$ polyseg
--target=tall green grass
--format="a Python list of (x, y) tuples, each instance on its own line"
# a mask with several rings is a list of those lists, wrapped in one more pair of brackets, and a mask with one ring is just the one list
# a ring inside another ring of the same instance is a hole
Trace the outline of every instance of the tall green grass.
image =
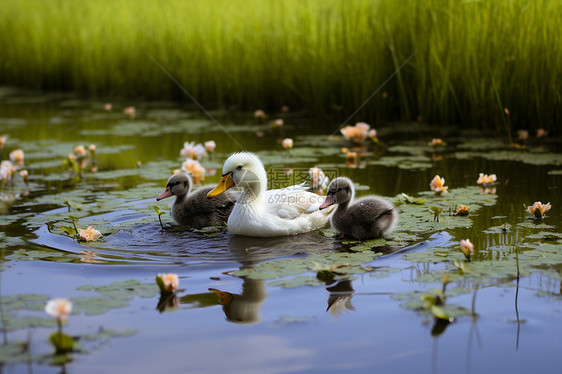
[(504, 108), (510, 108), (512, 124), (519, 128), (558, 130), (561, 122), (562, 86), (562, 0), (220, 0), (204, 1), (182, 0), (83, 0), (3, 0), (0, 13), (0, 83), (47, 89), (69, 89), (102, 96), (115, 95), (155, 99), (185, 99), (182, 94), (147, 56), (152, 56), (167, 69), (207, 107), (233, 105), (246, 109), (277, 108), (282, 104), (326, 114), (338, 113), (344, 117), (356, 109), (404, 60), (413, 55), (411, 60), (359, 115), (361, 119), (377, 120), (422, 118), (431, 122), (469, 124), (500, 129), (506, 124)]

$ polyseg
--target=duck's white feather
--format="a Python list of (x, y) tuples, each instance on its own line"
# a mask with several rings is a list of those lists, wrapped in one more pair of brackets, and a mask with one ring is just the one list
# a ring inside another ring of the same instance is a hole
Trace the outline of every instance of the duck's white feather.
[[(228, 220), (228, 230), (235, 234), (262, 237), (286, 236), (308, 232), (324, 226), (328, 223), (329, 216), (333, 209), (327, 209), (320, 212), (317, 208), (321, 202), (322, 197), (307, 191), (307, 187), (302, 184), (274, 190), (266, 190), (267, 178), (262, 164), (255, 155), (247, 153), (238, 153), (229, 157), (225, 163), (223, 174), (232, 172), (236, 185), (243, 188), (242, 196), (235, 205), (231, 215)], [(244, 175), (252, 175), (251, 183), (245, 183)], [(243, 169), (236, 175), (238, 165), (243, 165)], [(259, 183), (254, 182), (258, 175)]]

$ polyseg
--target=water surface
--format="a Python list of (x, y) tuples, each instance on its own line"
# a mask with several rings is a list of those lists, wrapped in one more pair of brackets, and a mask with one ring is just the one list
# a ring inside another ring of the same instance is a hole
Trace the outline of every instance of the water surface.
[[(337, 135), (338, 124), (308, 120), (299, 113), (275, 113), (262, 124), (246, 113), (219, 111), (212, 113), (221, 126), (180, 104), (113, 102), (113, 110), (105, 111), (102, 102), (57, 94), (41, 95), (3, 88), (0, 106), (0, 135), (9, 135), (1, 159), (17, 148), (24, 150), (29, 185), (18, 179), (14, 185), (3, 185), (0, 205), (2, 249), (2, 368), (6, 373), (41, 372), (91, 373), (131, 370), (144, 374), (159, 371), (257, 373), (313, 372), (447, 373), (456, 370), (469, 373), (492, 372), (556, 372), (560, 361), (562, 261), (555, 251), (562, 250), (560, 229), (562, 162), (558, 138), (529, 139), (525, 149), (508, 149), (498, 137), (450, 128), (438, 130), (422, 124), (376, 124), (382, 146), (369, 143), (356, 149), (361, 154), (357, 167), (349, 167), (339, 148), (355, 146)], [(203, 142), (212, 139), (218, 144), (215, 154), (200, 160), (208, 171), (204, 183), (217, 183), (224, 158), (242, 148), (260, 154), (276, 184), (298, 183), (312, 165), (352, 178), (358, 185), (358, 193), (383, 195), (400, 204), (402, 222), (385, 247), (352, 248), (360, 243), (345, 243), (322, 231), (292, 237), (264, 239), (232, 236), (223, 229), (209, 234), (175, 229), (168, 213), (162, 217), (167, 229), (161, 228), (153, 204), (167, 211), (172, 201), (155, 202), (169, 176), (185, 160), (178, 155), (185, 141)], [(63, 331), (79, 340), (80, 350), (57, 360), (47, 338), (56, 328), (42, 310), (45, 300), (55, 297), (72, 298), (76, 306)], [(471, 200), (471, 216), (458, 218), (444, 211), (438, 224), (428, 206), (440, 203), (429, 190), (429, 182), (436, 173), (445, 177), (451, 196)], [(443, 274), (450, 275), (446, 303), (467, 310), (449, 323), (437, 320), (426, 310), (414, 308), (421, 294), (442, 288)], [(175, 306), (163, 309), (153, 277), (160, 272), (177, 272), (181, 282)], [(76, 145), (96, 144), (95, 172), (87, 168), (79, 174), (63, 164)], [(103, 233), (102, 239), (89, 243), (80, 242), (61, 231), (61, 226), (72, 226), (73, 216), (81, 229), (93, 225)], [(498, 174), (495, 192), (482, 195), (475, 183), (479, 172)], [(553, 204), (545, 219), (535, 221), (523, 207), (539, 200)], [(467, 263), (458, 247), (458, 240), (468, 238), (476, 244), (472, 263)], [(403, 203), (400, 193), (430, 200), (419, 210)], [(278, 142), (281, 137), (294, 137), (296, 147), (287, 153)], [(445, 139), (448, 145), (436, 150), (426, 144), (435, 136)], [(212, 289), (230, 293), (233, 301), (223, 306)], [(325, 271), (332, 265), (351, 265), (347, 274)], [(283, 117), (285, 124), (281, 130), (272, 130), (270, 121)], [(28, 341), (27, 348), (9, 355), (17, 341)], [(130, 105), (136, 106), (135, 118), (128, 118), (121, 110)], [(461, 274), (453, 262), (464, 263), (466, 273)], [(35, 321), (21, 322), (27, 317), (37, 317)]]

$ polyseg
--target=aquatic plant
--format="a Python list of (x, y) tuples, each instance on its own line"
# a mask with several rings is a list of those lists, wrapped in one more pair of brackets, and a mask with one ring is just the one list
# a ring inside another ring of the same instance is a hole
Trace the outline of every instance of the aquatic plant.
[(101, 235), (100, 231), (91, 226), (90, 226), (86, 229), (78, 229), (77, 235), (79, 240), (88, 241), (93, 241), (99, 238)]
[(490, 174), (490, 175), (482, 173), (479, 173), (479, 176), (476, 182), (477, 184), (486, 186), (495, 182), (496, 182), (497, 178), (496, 174)]
[(325, 174), (322, 169), (321, 169), (317, 167), (313, 167), (309, 169), (309, 175), (311, 179), (312, 183), (311, 182), (312, 189), (317, 190), (322, 190), (328, 187), (329, 179)]
[(454, 215), (457, 216), (466, 216), (470, 213), (467, 212), (469, 211), (470, 207), (465, 205), (459, 205), (457, 209), (457, 210)]
[(164, 229), (164, 225), (162, 221), (161, 216), (165, 214), (166, 212), (160, 209), (160, 207), (156, 205), (153, 205), (153, 207), (156, 212), (157, 213), (159, 222), (162, 228), (163, 229)]
[(445, 143), (441, 138), (434, 138), (427, 144), (430, 146), (435, 147), (442, 146), (446, 145), (446, 141)]
[(473, 242), (472, 244), (469, 239), (462, 239), (459, 244), (461, 250), (465, 256), (465, 258), (469, 261), (471, 261), (471, 254), (474, 248)]
[(189, 158), (187, 160), (182, 163), (181, 169), (187, 173), (191, 174), (193, 178), (194, 183), (199, 183), (200, 181), (205, 179), (205, 168), (196, 160)]
[(50, 315), (56, 318), (57, 321), (58, 331), (50, 335), (50, 340), (56, 350), (57, 354), (65, 353), (73, 350), (75, 344), (74, 339), (62, 332), (62, 326), (72, 311), (72, 303), (70, 300), (59, 298), (55, 298), (47, 302), (45, 306), (45, 312)]
[(3, 184), (7, 183), (11, 180), (14, 173), (16, 169), (12, 163), (9, 161), (5, 160), (0, 163), (0, 178)]
[(21, 149), (17, 149), (11, 152), (10, 151), (9, 157), (12, 162), (17, 165), (22, 165), (24, 161), (24, 153)]
[(536, 202), (535, 202), (532, 206), (527, 206), (526, 209), (538, 219), (543, 218), (545, 213), (552, 208), (550, 203), (544, 204), (543, 205), (540, 201)]
[(180, 151), (180, 156), (181, 156), (195, 160), (199, 159), (200, 158), (205, 155), (206, 155), (206, 147), (201, 144), (195, 144), (195, 142), (185, 142), (183, 147)]
[(286, 138), (282, 140), (282, 143), (281, 143), (284, 149), (289, 149), (293, 148), (293, 139), (289, 138)]
[(216, 144), (214, 140), (209, 140), (204, 143), (204, 147), (209, 153), (213, 153), (216, 147)]
[(438, 175), (437, 175), (431, 180), (430, 185), (431, 190), (435, 191), (436, 196), (437, 195), (441, 195), (443, 193), (447, 192), (448, 187), (444, 185), (446, 180)]
[(123, 109), (123, 114), (124, 114), (130, 118), (134, 118), (136, 114), (136, 108), (133, 106), (128, 106)]
[(161, 293), (172, 293), (178, 290), (179, 284), (179, 279), (177, 274), (173, 273), (158, 273), (155, 279)]
[(353, 126), (347, 126), (343, 127), (340, 131), (346, 139), (350, 140), (357, 143), (361, 143), (368, 138), (376, 138), (376, 129), (373, 133), (370, 129), (370, 125), (366, 123), (362, 122), (358, 122)]

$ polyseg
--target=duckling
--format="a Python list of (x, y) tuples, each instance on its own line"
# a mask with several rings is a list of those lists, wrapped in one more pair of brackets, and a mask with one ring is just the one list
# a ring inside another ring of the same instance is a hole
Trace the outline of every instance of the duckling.
[(394, 204), (380, 197), (369, 196), (353, 201), (354, 193), (353, 182), (349, 179), (344, 177), (340, 177), (333, 180), (328, 187), (328, 191), (325, 202), (318, 208), (321, 210), (337, 203), (337, 208), (331, 218), (331, 225), (334, 230), (346, 236), (350, 236), (357, 239), (362, 240), (378, 238), (390, 232), (395, 226), (398, 220), (398, 212)]
[(172, 217), (179, 225), (199, 229), (210, 226), (219, 226), (224, 224), (227, 220), (234, 206), (236, 199), (235, 195), (230, 193), (224, 194), (217, 198), (212, 200), (207, 198), (207, 194), (213, 189), (213, 186), (203, 186), (191, 194), (192, 179), (188, 174), (182, 173), (171, 176), (168, 180), (166, 190), (156, 198), (157, 201), (175, 195), (176, 197), (172, 210)]

